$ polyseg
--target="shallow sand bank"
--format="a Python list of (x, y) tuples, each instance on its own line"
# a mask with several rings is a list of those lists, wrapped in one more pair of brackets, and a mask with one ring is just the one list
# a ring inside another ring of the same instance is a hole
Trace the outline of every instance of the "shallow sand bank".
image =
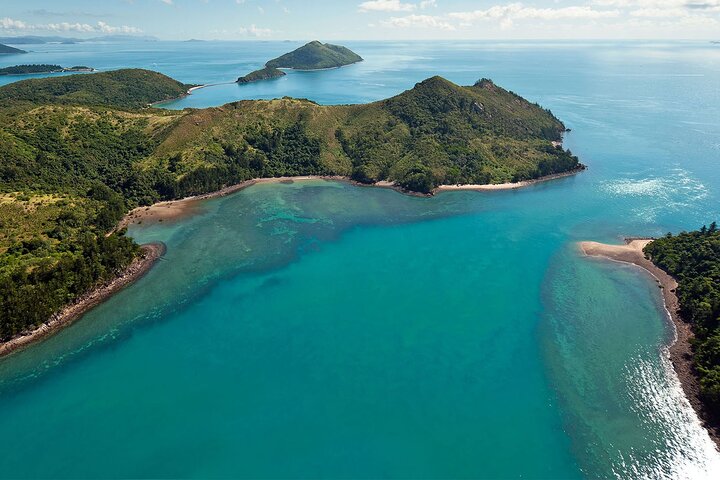
[(456, 191), (461, 190), (484, 191), (506, 190), (521, 188), (544, 182), (574, 175), (583, 171), (585, 167), (578, 169), (560, 174), (550, 175), (533, 180), (514, 183), (476, 185), (472, 184), (460, 185), (441, 185), (429, 194), (408, 191), (390, 181), (384, 180), (370, 184), (360, 183), (346, 176), (326, 175), (315, 175), (280, 177), (271, 177), (252, 179), (206, 194), (175, 200), (158, 202), (150, 206), (134, 208), (118, 223), (117, 230), (135, 224), (148, 223), (179, 219), (197, 212), (197, 202), (201, 200), (224, 196), (256, 184), (280, 183), (313, 180), (340, 181), (363, 187), (386, 188), (408, 195), (427, 197), (446, 191)]
[(142, 246), (143, 254), (137, 258), (124, 270), (114, 278), (100, 285), (83, 295), (67, 306), (44, 323), (34, 329), (0, 344), (0, 357), (4, 356), (26, 347), (35, 342), (50, 335), (75, 321), (87, 311), (101, 303), (114, 294), (143, 276), (165, 252), (165, 245), (161, 243), (150, 243)]
[(296, 176), (294, 177), (275, 177), (252, 179), (210, 193), (174, 200), (158, 202), (150, 206), (138, 207), (127, 213), (117, 226), (116, 230), (135, 224), (158, 222), (179, 219), (198, 212), (197, 202), (208, 199), (225, 196), (256, 184), (290, 182), (308, 180), (350, 181), (347, 177), (335, 176)]
[(708, 423), (708, 416), (699, 398), (699, 384), (693, 368), (691, 341), (694, 336), (690, 326), (680, 317), (678, 299), (675, 292), (678, 285), (676, 280), (645, 257), (643, 248), (650, 243), (653, 239), (627, 239), (625, 245), (612, 245), (589, 241), (579, 242), (579, 248), (586, 256), (600, 257), (620, 262), (632, 264), (644, 269), (654, 277), (662, 293), (666, 310), (674, 326), (676, 334), (676, 339), (668, 348), (670, 360), (679, 379), (686, 396), (714, 442), (720, 449), (720, 425)]

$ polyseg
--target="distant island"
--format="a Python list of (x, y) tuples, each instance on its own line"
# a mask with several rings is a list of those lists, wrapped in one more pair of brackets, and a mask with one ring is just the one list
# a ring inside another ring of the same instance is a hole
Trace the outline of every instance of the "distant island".
[(159, 73), (145, 70), (128, 69), (100, 73), (24, 80), (0, 87), (0, 137), (4, 146), (0, 178), (0, 313), (0, 352), (9, 352), (26, 331), (40, 336), (46, 329), (34, 330), (37, 325), (69, 321), (74, 316), (61, 312), (80, 311), (97, 287), (145, 270), (136, 260), (145, 253), (116, 226), (130, 209), (166, 200), (239, 188), (260, 178), (306, 176), (320, 176), (391, 187), (411, 193), (429, 195), (441, 184), (502, 184), (571, 174), (584, 168), (573, 154), (560, 145), (566, 126), (549, 111), (483, 78), (471, 86), (460, 86), (436, 75), (391, 98), (369, 104), (325, 106), (306, 100), (290, 98), (240, 101), (215, 108), (174, 111), (146, 106), (185, 94), (189, 86)]
[(264, 68), (253, 72), (238, 79), (237, 83), (246, 83), (280, 77), (285, 74), (279, 68), (299, 70), (317, 70), (337, 68), (363, 61), (361, 57), (347, 48), (342, 46), (322, 43), (318, 41), (312, 41), (297, 49), (267, 62)]
[(2, 44), (0, 44), (0, 54), (14, 54), (27, 53), (26, 51), (12, 47)]
[(313, 70), (335, 68), (363, 61), (362, 57), (345, 47), (337, 45), (328, 44), (324, 44), (318, 41), (313, 41), (293, 51), (271, 60), (266, 63), (266, 67), (277, 68), (285, 68), (301, 70)]
[(5, 75), (18, 75), (41, 74), (53, 73), (76, 72), (93, 72), (95, 69), (85, 66), (76, 66), (65, 68), (58, 65), (42, 64), (33, 64), (31, 65), (19, 65), (2, 68), (0, 68), (0, 76)]
[(157, 41), (158, 39), (152, 36), (142, 36), (134, 35), (118, 34), (116, 35), (107, 35), (89, 38), (82, 38), (55, 36), (35, 36), (33, 35), (0, 37), (0, 43), (10, 43), (16, 45), (26, 45), (56, 43), (61, 44), (72, 44), (88, 42), (112, 42), (135, 41)]

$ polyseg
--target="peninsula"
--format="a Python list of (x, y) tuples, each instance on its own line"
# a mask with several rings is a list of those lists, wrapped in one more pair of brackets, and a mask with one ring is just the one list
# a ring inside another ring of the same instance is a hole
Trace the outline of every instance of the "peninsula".
[(14, 54), (27, 53), (26, 51), (12, 47), (2, 44), (0, 44), (0, 54)]
[(5, 152), (0, 170), (0, 301), (0, 341), (7, 341), (31, 331), (68, 305), (126, 271), (142, 250), (116, 226), (129, 210), (140, 206), (218, 191), (259, 178), (307, 176), (346, 178), (365, 184), (391, 185), (406, 191), (430, 195), (439, 185), (473, 184), (478, 185), (521, 182), (578, 171), (583, 165), (560, 144), (565, 127), (551, 112), (483, 78), (472, 86), (459, 86), (436, 75), (393, 98), (362, 105), (323, 106), (307, 100), (289, 98), (237, 102), (214, 108), (171, 111), (147, 106), (185, 94), (189, 86), (153, 71), (129, 69), (99, 73), (26, 80), (0, 87), (0, 138)]
[(86, 66), (76, 66), (65, 68), (58, 65), (42, 64), (33, 64), (31, 65), (19, 65), (1, 68), (0, 69), (0, 75), (21, 75), (38, 74), (61, 73), (67, 73), (71, 72), (75, 73), (86, 72), (92, 72), (95, 70)]
[(242, 77), (238, 78), (237, 83), (241, 84), (248, 83), (282, 77), (286, 75), (286, 73), (276, 68), (269, 67), (265, 67), (265, 68), (258, 70), (252, 72)]
[(629, 239), (625, 245), (610, 245), (593, 242), (581, 242), (580, 247), (586, 255), (604, 257), (617, 261), (636, 265), (646, 270), (655, 277), (662, 292), (666, 308), (677, 332), (676, 340), (669, 350), (671, 360), (688, 399), (704, 423), (712, 439), (720, 448), (720, 322), (720, 232), (715, 221), (708, 227), (704, 226), (696, 231), (664, 236), (657, 239)]
[(280, 68), (298, 70), (318, 70), (336, 68), (363, 61), (361, 57), (349, 49), (342, 46), (322, 43), (318, 41), (312, 41), (297, 49), (267, 62), (264, 68), (253, 72), (238, 79), (237, 83), (246, 83), (280, 77), (286, 74)]

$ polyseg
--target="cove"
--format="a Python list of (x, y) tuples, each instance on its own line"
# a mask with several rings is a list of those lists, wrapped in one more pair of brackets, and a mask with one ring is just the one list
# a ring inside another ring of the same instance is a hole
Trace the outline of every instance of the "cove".
[[(14, 455), (0, 454), (10, 476), (92, 477), (96, 476), (269, 477), (363, 477), (512, 476), (573, 478), (641, 467), (651, 472), (678, 472), (688, 466), (680, 461), (689, 444), (704, 446), (701, 429), (682, 427), (691, 415), (680, 406), (669, 416), (651, 424), (635, 411), (647, 399), (607, 393), (628, 390), (628, 381), (652, 389), (668, 375), (656, 348), (668, 339), (650, 283), (638, 275), (583, 263), (565, 248), (562, 236), (537, 228), (547, 220), (517, 206), (532, 196), (546, 196), (573, 185), (574, 177), (519, 192), (451, 192), (428, 199), (405, 196), (393, 191), (319, 180), (286, 184), (262, 184), (200, 204), (201, 213), (178, 222), (135, 226), (130, 233), (140, 241), (164, 241), (168, 253), (149, 274), (57, 335), (0, 363), (3, 431), (13, 431)], [(599, 329), (609, 313), (603, 310), (571, 311), (588, 303), (582, 297), (556, 305), (559, 290), (571, 292), (581, 275), (562, 275), (571, 267), (590, 270), (591, 294), (611, 297), (635, 321)], [(590, 405), (594, 413), (610, 411), (623, 428), (610, 429), (604, 413), (587, 414)], [(686, 428), (686, 437), (668, 447), (673, 428)], [(39, 432), (53, 448), (37, 450), (35, 440)], [(628, 362), (640, 362), (645, 370), (626, 372)], [(621, 347), (611, 334), (635, 339)], [(628, 442), (628, 449), (615, 449), (618, 441)]]

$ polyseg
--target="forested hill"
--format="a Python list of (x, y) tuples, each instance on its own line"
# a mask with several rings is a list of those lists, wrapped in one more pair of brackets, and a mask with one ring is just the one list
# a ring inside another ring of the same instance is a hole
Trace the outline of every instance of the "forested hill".
[(12, 54), (27, 53), (26, 51), (12, 47), (2, 44), (0, 44), (0, 54)]
[(521, 139), (537, 138), (557, 141), (561, 140), (565, 127), (562, 122), (546, 110), (496, 85), (490, 79), (482, 79), (469, 87), (461, 87), (439, 76), (435, 76), (417, 84), (414, 88), (382, 102), (382, 107), (412, 127), (423, 132), (440, 132), (445, 135), (457, 135), (490, 134)]
[(652, 242), (644, 250), (654, 263), (678, 280), (677, 292), (682, 318), (691, 324), (696, 337), (694, 344), (694, 362), (700, 385), (701, 397), (715, 421), (720, 420), (720, 233), (715, 222), (708, 227), (703, 226), (700, 230), (676, 235), (669, 234)]
[(176, 81), (157, 72), (139, 69), (124, 69), (87, 75), (76, 75), (51, 78), (31, 79), (13, 83), (0, 88), (0, 102), (29, 102), (35, 104), (99, 105), (130, 109), (145, 107), (149, 104), (175, 98), (185, 94), (190, 86)]
[(237, 83), (242, 84), (249, 83), (281, 77), (286, 75), (286, 73), (278, 69), (270, 67), (265, 67), (265, 68), (258, 70), (252, 72), (248, 74), (237, 79)]
[(312, 41), (297, 49), (267, 62), (266, 66), (272, 68), (290, 68), (295, 69), (310, 70), (339, 67), (362, 61), (362, 57), (345, 47), (337, 45), (328, 44), (324, 44), (318, 41)]
[[(198, 166), (203, 166), (202, 175), (222, 182), (232, 169), (239, 168), (254, 176), (271, 176), (317, 174), (345, 175), (366, 183), (390, 179), (410, 191), (429, 192), (439, 184), (472, 183), (499, 183), (532, 179), (540, 176), (568, 171), (578, 167), (578, 158), (551, 142), (560, 140), (565, 126), (548, 111), (485, 80), (471, 87), (462, 87), (439, 77), (433, 77), (390, 99), (363, 105), (337, 106), (321, 106), (309, 101), (288, 98), (266, 101), (246, 101), (190, 113), (182, 118), (144, 165), (148, 168), (169, 162), (189, 188)], [(182, 188), (177, 193), (195, 194), (205, 187), (202, 182), (188, 191)]]
[(29, 80), (0, 87), (0, 341), (42, 321), (97, 282), (107, 278), (133, 258), (137, 251), (132, 241), (117, 234), (105, 237), (129, 208), (162, 200), (204, 193), (256, 177), (319, 174), (348, 176), (362, 182), (390, 180), (411, 191), (428, 192), (442, 183), (495, 183), (524, 180), (578, 168), (578, 159), (552, 141), (559, 141), (565, 126), (548, 111), (485, 80), (465, 88), (436, 76), (393, 98), (364, 105), (322, 106), (310, 101), (287, 98), (265, 101), (243, 101), (209, 109), (174, 111), (146, 107), (150, 103), (184, 94), (188, 86), (157, 73), (139, 69)]

